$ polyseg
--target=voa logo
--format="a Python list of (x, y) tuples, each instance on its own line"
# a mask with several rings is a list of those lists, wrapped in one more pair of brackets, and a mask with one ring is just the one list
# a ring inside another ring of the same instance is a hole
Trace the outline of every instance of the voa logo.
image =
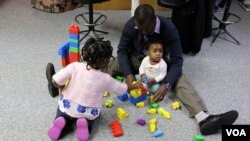
[(246, 136), (246, 133), (244, 129), (226, 129), (226, 132), (228, 136), (232, 136), (230, 135), (237, 136)]

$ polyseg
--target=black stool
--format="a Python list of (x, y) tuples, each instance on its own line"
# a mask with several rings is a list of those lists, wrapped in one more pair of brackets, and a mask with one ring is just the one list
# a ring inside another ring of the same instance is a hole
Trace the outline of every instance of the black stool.
[[(96, 33), (108, 34), (108, 32), (97, 30), (96, 31), (95, 26), (98, 26), (103, 24), (107, 19), (107, 17), (106, 16), (102, 14), (97, 12), (93, 12), (93, 3), (99, 3), (107, 1), (110, 1), (108, 0), (87, 0), (86, 2), (89, 6), (89, 11), (84, 13), (79, 14), (75, 17), (75, 21), (79, 24), (82, 24), (88, 27), (88, 29), (86, 30), (80, 31), (80, 34), (84, 34), (82, 38), (81, 37), (80, 42), (92, 31), (96, 37), (98, 37), (100, 36)], [(98, 15), (98, 17), (96, 18), (94, 18), (94, 15)], [(88, 16), (89, 19), (87, 20), (88, 19), (84, 16)]]
[[(218, 37), (221, 34), (225, 33), (234, 40), (236, 44), (240, 45), (240, 42), (227, 31), (226, 27), (231, 24), (236, 23), (237, 23), (242, 19), (237, 15), (229, 12), (229, 11), (232, 1), (233, 0), (224, 0), (226, 7), (225, 5), (225, 9), (224, 12), (218, 12), (216, 13), (223, 14), (223, 16), (221, 20), (214, 15), (216, 14), (213, 14), (213, 19), (219, 23), (219, 26), (217, 28), (213, 28), (213, 30), (218, 30), (217, 34), (214, 37), (210, 45), (211, 47), (212, 45)], [(235, 19), (234, 21), (230, 21), (228, 20), (230, 16), (234, 17)], [(222, 29), (224, 32), (221, 33)]]

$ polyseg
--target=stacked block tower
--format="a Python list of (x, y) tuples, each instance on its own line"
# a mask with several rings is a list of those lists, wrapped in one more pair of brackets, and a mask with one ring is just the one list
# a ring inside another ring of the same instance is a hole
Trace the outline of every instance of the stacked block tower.
[[(137, 89), (135, 89), (131, 90), (130, 93), (130, 98), (129, 99), (132, 104), (136, 105), (137, 103), (145, 101), (147, 98), (147, 91), (145, 87)], [(134, 81), (133, 83), (135, 83)]]
[(80, 56), (79, 52), (80, 48), (80, 42), (79, 40), (80, 36), (79, 34), (80, 30), (78, 25), (77, 24), (73, 24), (69, 26), (69, 41), (65, 43), (59, 48), (58, 53), (61, 57), (62, 66), (64, 67), (73, 62), (79, 62), (80, 60)]

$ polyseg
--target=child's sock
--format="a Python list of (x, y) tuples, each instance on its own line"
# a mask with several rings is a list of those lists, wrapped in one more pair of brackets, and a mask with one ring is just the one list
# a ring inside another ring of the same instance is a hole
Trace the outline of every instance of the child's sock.
[(210, 115), (208, 114), (203, 111), (200, 112), (195, 115), (195, 117), (198, 122), (198, 123), (205, 119)]
[(87, 141), (89, 138), (89, 136), (88, 124), (87, 120), (84, 118), (81, 118), (77, 119), (76, 125), (77, 127), (77, 139), (80, 141)]
[(49, 129), (48, 131), (48, 135), (50, 138), (50, 139), (54, 141), (58, 139), (60, 135), (62, 130), (64, 127), (66, 123), (65, 119), (62, 117), (58, 117), (53, 123)]

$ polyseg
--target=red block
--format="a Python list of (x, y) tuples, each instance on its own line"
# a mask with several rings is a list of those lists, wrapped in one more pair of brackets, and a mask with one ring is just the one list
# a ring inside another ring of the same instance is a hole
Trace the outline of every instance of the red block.
[(75, 62), (79, 62), (80, 61), (80, 57), (79, 53), (70, 52), (70, 59), (69, 57), (70, 63)]
[(110, 123), (111, 130), (112, 128), (112, 133), (114, 137), (119, 137), (123, 135), (123, 131), (122, 130), (121, 125), (118, 120), (115, 120)]
[(62, 57), (61, 60), (62, 66), (65, 67), (67, 66), (69, 62), (68, 59), (69, 58), (66, 58)]
[(69, 33), (74, 34), (79, 34), (79, 32), (80, 30), (78, 25), (76, 24), (71, 24), (69, 27)]
[(141, 88), (141, 93), (143, 94), (147, 94), (147, 89), (144, 87)]

